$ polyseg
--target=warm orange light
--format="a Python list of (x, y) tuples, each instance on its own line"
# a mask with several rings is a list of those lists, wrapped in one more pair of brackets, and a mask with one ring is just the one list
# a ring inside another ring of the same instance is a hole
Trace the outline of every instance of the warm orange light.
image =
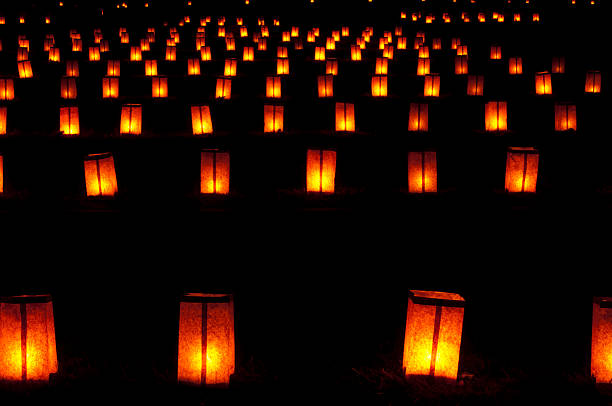
[(215, 97), (219, 99), (225, 99), (229, 100), (231, 97), (231, 79), (229, 78), (218, 78), (216, 84), (216, 92)]
[(267, 39), (265, 38), (260, 38), (257, 43), (258, 47), (258, 51), (266, 51), (267, 49)]
[(326, 40), (325, 50), (334, 50), (336, 49), (334, 37), (328, 37)]
[(196, 135), (211, 134), (213, 130), (210, 111), (209, 106), (201, 105), (196, 106), (191, 106), (192, 126), (193, 134)]
[(73, 38), (72, 41), (72, 51), (75, 52), (82, 52), (83, 46), (82, 41), (81, 39)]
[(336, 131), (343, 132), (355, 132), (355, 121), (354, 104), (350, 103), (336, 103)]
[(585, 93), (601, 93), (601, 71), (588, 71), (586, 75), (585, 89)]
[(243, 48), (243, 61), (254, 61), (254, 48), (249, 46)]
[(469, 75), (467, 85), (467, 95), (472, 96), (483, 96), (484, 80), (484, 75)]
[(117, 181), (113, 157), (111, 153), (105, 153), (101, 154), (89, 154), (84, 161), (84, 168), (86, 192), (87, 197), (100, 196), (114, 196), (118, 191)]
[(513, 57), (509, 58), (509, 74), (512, 75), (521, 75), (523, 72), (522, 61), (522, 57)]
[(89, 61), (100, 61), (100, 48), (98, 47), (89, 47)]
[(565, 58), (563, 57), (553, 57), (552, 62), (552, 73), (557, 74), (561, 74), (565, 73)]
[(172, 45), (173, 46), (166, 46), (165, 59), (167, 61), (176, 61), (176, 46)]
[(576, 117), (576, 104), (569, 104), (555, 103), (555, 131), (577, 130)]
[(80, 132), (79, 120), (78, 107), (60, 107), (60, 131), (65, 135), (78, 135)]
[(60, 94), (62, 99), (76, 99), (77, 96), (76, 79), (71, 77), (65, 77), (61, 79), (61, 85)]
[(331, 59), (326, 60), (326, 74), (336, 76), (338, 73), (338, 63), (337, 59), (333, 59), (329, 58)]
[(354, 61), (360, 61), (362, 60), (361, 49), (358, 45), (351, 45), (351, 60)]
[(440, 76), (437, 74), (425, 74), (424, 89), (424, 97), (439, 97), (440, 87)]
[(595, 383), (604, 383), (609, 384), (612, 379), (612, 316), (612, 298), (606, 297), (593, 297), (592, 327), (590, 368), (591, 374), (595, 379)]
[(410, 103), (409, 115), (408, 130), (411, 131), (418, 131), (423, 132), (428, 131), (428, 105), (424, 103)]
[(281, 58), (277, 58), (277, 74), (280, 75), (288, 75), (289, 73), (289, 59)]
[(383, 49), (383, 57), (389, 59), (389, 60), (393, 60), (394, 52), (394, 48), (392, 45), (388, 44), (386, 44)]
[(459, 56), (467, 56), (468, 54), (468, 49), (467, 45), (458, 45), (456, 51), (457, 52), (456, 55)]
[(138, 104), (128, 104), (122, 106), (120, 130), (120, 134), (124, 134), (137, 135), (141, 134), (142, 120), (142, 106)]
[(485, 130), (490, 132), (507, 131), (507, 103), (504, 101), (494, 101), (486, 103), (485, 108)]
[(229, 294), (207, 294), (193, 293), (184, 295), (180, 303), (178, 343), (178, 382), (187, 384), (225, 387), (229, 385), (230, 377), (235, 371), (234, 313), (233, 295)]
[[(200, 50), (201, 61), (212, 61), (211, 50), (209, 46), (203, 46)], [(176, 53), (174, 48), (174, 61), (176, 58)]]
[(264, 133), (270, 133), (283, 132), (283, 119), (284, 107), (279, 105), (264, 105)]
[(388, 80), (386, 75), (374, 75), (372, 78), (371, 85), (372, 97), (386, 97), (388, 93), (387, 89), (388, 85)]
[(6, 101), (7, 100), (13, 100), (14, 98), (14, 84), (13, 79), (9, 78), (0, 78), (0, 100)]
[(442, 46), (441, 45), (441, 39), (439, 38), (434, 38), (432, 41), (432, 49), (435, 50), (441, 50)]
[(536, 94), (541, 95), (552, 94), (551, 74), (547, 72), (540, 72), (536, 73), (535, 84), (536, 90)]
[(158, 76), (160, 77), (152, 77), (152, 98), (168, 98), (168, 77)]
[(277, 49), (277, 58), (288, 58), (288, 50), (286, 46), (278, 46)]
[(145, 76), (157, 76), (158, 72), (157, 65), (157, 60), (145, 60)]
[(109, 60), (107, 63), (107, 76), (115, 77), (119, 77), (120, 75), (120, 61), (118, 60)]
[(333, 75), (323, 75), (318, 77), (318, 95), (320, 98), (333, 97)]
[(119, 77), (104, 77), (102, 80), (102, 98), (119, 98)]
[(424, 76), (430, 74), (430, 59), (428, 58), (419, 58), (418, 60), (417, 71), (417, 75), (420, 76)]
[(334, 193), (335, 185), (336, 159), (336, 152), (329, 150), (309, 150), (307, 152), (307, 159), (306, 192), (326, 193)]
[(188, 62), (188, 73), (187, 71), (188, 76), (199, 76), (200, 74), (200, 60), (196, 58), (189, 58), (187, 62)]
[(131, 47), (130, 56), (130, 61), (141, 61), (142, 59), (142, 51), (141, 47), (137, 46), (133, 46)]
[(229, 59), (225, 59), (224, 72), (224, 76), (226, 76), (231, 77), (236, 76), (237, 66), (237, 60), (233, 58), (227, 58)]
[(33, 74), (31, 64), (29, 60), (28, 61), (24, 61), (18, 62), (18, 67), (19, 77), (22, 78), (32, 78)]
[(497, 46), (493, 45), (490, 50), (490, 59), (493, 60), (501, 60), (502, 56), (501, 46)]
[(397, 40), (397, 49), (400, 50), (406, 50), (407, 48), (407, 38), (405, 37), (398, 37)]
[[(5, 107), (0, 107), (0, 135), (6, 135), (7, 131), (7, 108)], [(0, 175), (2, 174), (1, 172), (2, 168), (0, 166)]]
[(266, 77), (266, 97), (271, 98), (281, 98), (281, 77), (277, 76)]
[[(0, 153), (0, 194), (1, 196), (4, 192), (4, 174), (3, 157)], [(3, 107), (0, 107), (0, 134), (2, 134), (2, 126), (1, 122), (2, 120), (1, 115), (2, 117), (2, 111)]]
[(529, 147), (525, 148), (509, 148), (507, 155), (506, 175), (505, 184), (505, 190), (508, 192), (530, 192), (535, 193), (536, 189), (539, 155), (535, 148)]
[(380, 75), (384, 75), (388, 74), (388, 60), (385, 58), (376, 58), (375, 67), (375, 74)]
[(420, 375), (453, 380), (457, 379), (463, 322), (464, 308), (465, 301), (460, 295), (452, 293), (419, 291), (410, 291), (408, 303), (403, 360), (403, 368), (407, 376)]
[(49, 62), (60, 62), (60, 49), (58, 48), (53, 47), (49, 49), (49, 51), (48, 58)]
[(29, 56), (29, 50), (23, 47), (19, 47), (17, 51), (17, 61), (19, 62), (28, 60)]
[(70, 61), (66, 61), (66, 76), (68, 77), (72, 77), (74, 78), (79, 77), (79, 66), (78, 61), (74, 60), (68, 60)]
[(315, 48), (315, 61), (324, 61), (325, 59), (325, 47), (322, 47), (318, 46), (316, 47)]
[(468, 57), (464, 55), (462, 56), (455, 56), (455, 74), (460, 75), (467, 74), (468, 72)]
[(418, 58), (429, 58), (430, 56), (429, 47), (425, 46), (421, 46), (418, 51)]

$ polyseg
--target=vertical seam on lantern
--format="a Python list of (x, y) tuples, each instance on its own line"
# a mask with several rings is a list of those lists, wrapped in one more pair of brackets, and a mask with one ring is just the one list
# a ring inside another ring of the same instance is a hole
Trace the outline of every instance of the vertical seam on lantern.
[(435, 310), (434, 329), (432, 343), (432, 347), (430, 365), (430, 369), (429, 376), (435, 376), (435, 371), (437, 354), (437, 350), (439, 338), (439, 334), (441, 318), (441, 306), (437, 305)]
[(324, 192), (323, 191), (323, 150), (320, 150), (319, 153), (320, 157), (319, 161), (319, 185), (320, 193)]
[(212, 167), (213, 165), (213, 193), (216, 194), (217, 192), (216, 173), (216, 164), (217, 166), (216, 158), (217, 152), (213, 152), (212, 157), (213, 163)]
[(20, 306), (21, 328), (21, 358), (22, 380), (27, 380), (27, 314), (26, 303), (21, 303)]
[(96, 159), (95, 161), (96, 165), (97, 177), (98, 183), (99, 195), (102, 195), (101, 173), (100, 170), (100, 160)]
[(529, 155), (526, 153), (524, 153), (523, 158), (524, 159), (523, 170), (522, 185), (521, 192), (524, 192), (525, 190), (525, 186), (527, 170), (528, 159)]
[(422, 186), (421, 184), (422, 193), (425, 193), (425, 177), (426, 179), (425, 172), (425, 153), (424, 150), (421, 154), (421, 174)]
[(206, 366), (207, 360), (207, 313), (208, 307), (207, 303), (202, 303), (202, 336), (201, 343), (202, 341), (201, 356), (202, 360), (201, 361), (202, 366), (201, 367), (201, 384), (204, 385), (206, 384), (206, 380), (207, 370)]

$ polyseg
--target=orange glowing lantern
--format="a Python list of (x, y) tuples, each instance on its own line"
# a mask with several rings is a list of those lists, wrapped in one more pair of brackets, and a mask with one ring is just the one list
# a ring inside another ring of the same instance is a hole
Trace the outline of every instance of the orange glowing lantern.
[(98, 47), (89, 47), (89, 61), (100, 61), (100, 48)]
[(192, 126), (193, 134), (196, 135), (211, 134), (213, 130), (210, 111), (209, 107), (204, 105), (200, 105), (196, 106), (191, 106)]
[(270, 133), (283, 132), (283, 119), (284, 107), (280, 105), (264, 105), (264, 133)]
[(109, 60), (107, 63), (107, 76), (115, 77), (119, 77), (120, 75), (120, 61), (118, 60)]
[(128, 104), (122, 106), (121, 115), (120, 134), (138, 135), (141, 134), (142, 122), (142, 106), (138, 104)]
[(266, 97), (271, 98), (281, 98), (281, 78), (278, 76), (271, 76), (266, 78)]
[(325, 47), (322, 47), (318, 46), (316, 47), (315, 48), (315, 61), (324, 61), (325, 59)]
[(388, 74), (388, 60), (385, 58), (376, 58), (375, 67), (375, 74), (380, 75), (384, 75)]
[(290, 42), (291, 38), (290, 32), (289, 31), (285, 31), (283, 32), (282, 33), (282, 42)]
[(565, 73), (565, 58), (563, 57), (553, 57), (552, 62), (552, 73), (557, 74), (561, 74)]
[(279, 58), (277, 58), (277, 74), (280, 75), (288, 75), (289, 73), (289, 59)]
[(538, 22), (540, 21), (540, 17), (539, 13), (533, 13), (532, 18), (533, 22)]
[(601, 71), (588, 71), (586, 75), (585, 89), (585, 93), (591, 93), (595, 94), (601, 92)]
[(243, 61), (254, 61), (254, 48), (250, 46), (243, 48)]
[(577, 124), (576, 123), (576, 104), (569, 104), (555, 103), (555, 131), (563, 131), (572, 130), (576, 131)]
[[(0, 135), (6, 135), (7, 131), (7, 108), (5, 107), (0, 107)], [(2, 167), (0, 167), (0, 178), (1, 180), (2, 171)]]
[(440, 89), (440, 76), (437, 74), (429, 74), (425, 76), (424, 87), (424, 97), (439, 97)]
[(463, 55), (461, 56), (455, 56), (455, 74), (461, 75), (463, 74), (467, 74), (468, 72), (468, 60), (467, 56)]
[(334, 50), (336, 49), (335, 45), (335, 41), (333, 37), (328, 37), (326, 40), (326, 44), (325, 49), (330, 50)]
[(18, 62), (18, 67), (19, 77), (22, 78), (31, 78), (33, 77), (33, 73), (30, 61), (20, 61), (22, 62)]
[(507, 131), (507, 103), (504, 101), (493, 101), (486, 103), (485, 108), (485, 130), (489, 132)]
[(237, 60), (233, 58), (227, 58), (229, 59), (225, 59), (224, 72), (224, 76), (226, 76), (231, 77), (236, 76), (237, 64)]
[(425, 132), (428, 131), (428, 105), (423, 103), (410, 103), (409, 115), (408, 130), (411, 131)]
[[(176, 46), (172, 45), (173, 46), (166, 46), (165, 59), (167, 61), (176, 61)], [(203, 46), (202, 49), (204, 48)]]
[(267, 49), (267, 40), (264, 38), (262, 38), (257, 42), (258, 46), (258, 51), (266, 51)]
[(278, 46), (277, 49), (277, 58), (288, 58), (288, 51), (287, 47), (283, 46)]
[(432, 41), (432, 49), (435, 50), (441, 50), (442, 46), (441, 45), (441, 39), (439, 38), (434, 38)]
[(294, 41), (294, 49), (297, 50), (303, 50), (303, 43), (302, 38), (295, 38)]
[(60, 107), (60, 132), (63, 132), (64, 135), (78, 135), (80, 132), (79, 120), (78, 107)]
[(157, 76), (158, 72), (157, 65), (157, 60), (145, 60), (145, 76)]
[(593, 303), (591, 349), (590, 366), (591, 376), (595, 378), (595, 383), (609, 383), (612, 379), (612, 365), (610, 362), (610, 355), (612, 351), (612, 298), (606, 297), (593, 297)]
[(384, 46), (383, 53), (383, 57), (388, 59), (393, 60), (394, 52), (394, 47), (391, 45), (387, 44)]
[(226, 51), (235, 51), (235, 39), (233, 38), (226, 38)]
[(404, 345), (403, 366), (406, 376), (427, 376), (451, 380), (457, 379), (463, 322), (465, 300), (459, 295), (454, 293), (423, 291), (413, 290), (409, 295)]
[(200, 60), (196, 58), (189, 58), (188, 61), (188, 73), (186, 73), (190, 76), (199, 76), (200, 74)]
[(119, 77), (104, 77), (102, 80), (102, 98), (119, 98)]
[(168, 78), (163, 76), (157, 77), (152, 77), (152, 98), (168, 98)]
[(361, 48), (357, 45), (351, 45), (351, 60), (354, 61), (361, 61), (362, 57), (361, 52)]
[[(108, 40), (102, 40), (99, 45), (100, 51), (101, 53), (108, 52), (109, 52), (110, 48), (110, 45)], [(148, 49), (142, 49), (145, 50), (150, 50)], [(147, 41), (147, 45), (148, 47), (148, 43)]]
[(231, 97), (231, 79), (229, 78), (218, 78), (216, 84), (216, 90), (215, 97), (219, 99), (224, 99), (229, 100)]
[[(212, 61), (211, 50), (209, 46), (203, 46), (200, 50), (200, 54), (202, 62), (203, 61)], [(174, 57), (176, 57), (175, 53), (174, 51)]]
[[(230, 377), (235, 370), (234, 313), (233, 295), (229, 294), (211, 294), (191, 293), (183, 296), (180, 303), (178, 346), (178, 382), (187, 384), (225, 387), (229, 385)], [(229, 153), (223, 158), (223, 153), (217, 153), (219, 160), (226, 159), (229, 167)]]
[(66, 76), (69, 77), (75, 77), (73, 78), (79, 77), (79, 66), (78, 61), (74, 60), (68, 60), (70, 61), (66, 61)]
[(6, 101), (7, 100), (13, 100), (14, 98), (14, 84), (13, 79), (9, 78), (0, 78), (0, 100)]
[(523, 57), (513, 57), (509, 58), (509, 74), (512, 75), (520, 75), (523, 73), (522, 58)]
[(424, 76), (430, 74), (430, 58), (419, 58), (418, 60), (417, 73), (418, 76)]
[(430, 57), (429, 48), (426, 46), (421, 46), (418, 51), (418, 58), (428, 58)]
[(407, 38), (405, 37), (398, 37), (397, 40), (397, 49), (400, 50), (406, 50), (407, 48)]
[(484, 75), (469, 75), (467, 85), (467, 95), (472, 96), (483, 96), (484, 80)]
[(25, 295), (0, 298), (0, 380), (7, 381), (33, 381), (48, 382), (50, 374), (56, 373), (58, 369), (55, 335), (55, 331), (52, 301), (50, 295)]
[(336, 115), (336, 131), (341, 132), (355, 132), (355, 121), (354, 104), (350, 103), (342, 103), (338, 102), (335, 107)]
[(490, 59), (493, 60), (501, 60), (502, 56), (501, 46), (492, 45), (490, 51)]
[(468, 49), (467, 45), (458, 45), (456, 51), (457, 52), (456, 55), (459, 56), (467, 56), (468, 54)]
[(29, 56), (29, 50), (23, 47), (19, 47), (17, 51), (17, 61), (23, 61), (28, 60)]
[(117, 181), (114, 162), (112, 154), (108, 153), (90, 154), (84, 159), (84, 167), (86, 194), (88, 197), (107, 196), (114, 196), (118, 191)]
[(331, 59), (331, 58), (326, 61), (326, 74), (336, 76), (338, 73), (338, 63), (337, 59)]
[(329, 150), (313, 150), (309, 149), (307, 152), (307, 161), (306, 192), (324, 193), (334, 193), (335, 185), (336, 159), (336, 152)]
[(141, 61), (142, 59), (142, 51), (141, 47), (137, 46), (133, 46), (131, 47), (130, 56), (130, 61)]
[(206, 45), (206, 41), (204, 36), (201, 36), (196, 38), (196, 50), (199, 51), (200, 51), (201, 48)]
[(216, 150), (203, 150), (201, 153), (201, 182), (200, 184), (201, 194), (221, 194), (225, 195), (229, 193), (230, 160), (229, 153)]
[(66, 77), (61, 79), (61, 87), (60, 91), (62, 99), (76, 99), (77, 95), (76, 81), (75, 78), (70, 77)]
[(49, 62), (60, 62), (60, 52), (59, 48), (51, 47), (49, 50), (48, 58)]
[(551, 74), (547, 72), (540, 72), (536, 74), (535, 82), (536, 90), (536, 94), (541, 95), (552, 94)]
[(248, 28), (246, 26), (242, 26), (241, 28), (240, 26), (240, 37), (244, 37), (243, 38), (248, 36)]
[(506, 175), (505, 184), (505, 190), (508, 192), (527, 192), (536, 193), (536, 188), (538, 167), (539, 155), (535, 148), (529, 147), (521, 148), (509, 148), (507, 155)]
[(388, 79), (386, 75), (373, 75), (371, 83), (372, 97), (386, 97), (388, 92), (387, 91)]
[(333, 75), (325, 75), (321, 76), (318, 76), (318, 94), (319, 98), (333, 97)]

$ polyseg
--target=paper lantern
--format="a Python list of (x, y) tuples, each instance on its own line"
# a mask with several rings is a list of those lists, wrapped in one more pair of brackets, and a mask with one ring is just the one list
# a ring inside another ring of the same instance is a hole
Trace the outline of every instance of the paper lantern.
[(264, 133), (274, 133), (283, 131), (283, 119), (284, 107), (279, 105), (264, 105)]
[(120, 35), (120, 43), (125, 44), (129, 44), (130, 40), (129, 37), (129, 33), (125, 32), (122, 32)]
[(257, 42), (258, 46), (258, 51), (266, 51), (267, 49), (267, 41), (264, 37)]
[(84, 161), (84, 169), (86, 192), (87, 197), (108, 196), (114, 196), (118, 191), (117, 181), (114, 162), (112, 154), (108, 153), (100, 154), (88, 154)]
[(165, 59), (167, 61), (176, 61), (176, 46), (172, 45), (173, 46), (166, 46)]
[(75, 52), (82, 52), (83, 47), (82, 42), (82, 40), (80, 39), (73, 38), (72, 41), (72, 51)]
[(277, 58), (277, 75), (288, 75), (289, 73), (289, 59)]
[(137, 135), (141, 134), (142, 122), (142, 106), (138, 104), (128, 104), (122, 106), (121, 115), (120, 134), (124, 134)]
[(9, 78), (0, 78), (0, 100), (6, 101), (9, 100), (13, 100), (14, 98), (14, 84), (13, 79)]
[(49, 49), (48, 58), (49, 62), (60, 62), (60, 52), (59, 48), (58, 48), (53, 47)]
[(231, 77), (236, 76), (237, 64), (237, 60), (233, 58), (227, 58), (229, 59), (225, 59), (224, 72), (224, 76), (226, 76)]
[(6, 135), (7, 131), (7, 108), (5, 107), (0, 106), (0, 135)]
[(383, 57), (389, 59), (389, 60), (393, 60), (394, 52), (394, 48), (392, 45), (388, 44), (387, 43), (384, 47), (383, 52)]
[(249, 46), (250, 47), (244, 47), (243, 50), (243, 61), (254, 61), (254, 48)]
[(458, 45), (456, 51), (456, 55), (459, 56), (467, 56), (468, 54), (468, 49), (467, 45)]
[(199, 76), (200, 74), (200, 60), (196, 58), (189, 58), (187, 62), (188, 62), (188, 73), (187, 71), (188, 76)]
[(502, 58), (501, 46), (492, 45), (490, 51), (490, 59), (493, 60), (501, 60)]
[(316, 47), (315, 48), (315, 61), (324, 61), (325, 59), (325, 47), (322, 47), (318, 46)]
[(430, 59), (428, 58), (420, 58), (418, 59), (417, 72), (417, 76), (424, 76), (430, 74)]
[(326, 40), (326, 44), (325, 49), (328, 50), (334, 50), (336, 49), (335, 45), (335, 41), (333, 37), (328, 37)]
[(417, 131), (424, 132), (428, 131), (428, 105), (424, 103), (410, 103), (409, 114), (408, 131)]
[(102, 80), (102, 98), (119, 98), (119, 78), (115, 77), (104, 77)]
[(295, 38), (294, 41), (294, 49), (297, 50), (303, 50), (303, 43), (302, 38)]
[(551, 74), (547, 72), (540, 72), (536, 73), (535, 82), (536, 94), (541, 95), (552, 94)]
[(307, 42), (315, 42), (315, 35), (313, 30), (307, 32)]
[(120, 61), (118, 60), (109, 60), (107, 63), (107, 76), (115, 77), (119, 77), (120, 75)]
[(319, 98), (333, 97), (333, 75), (323, 75), (318, 77), (318, 94)]
[(338, 63), (337, 59), (333, 59), (329, 58), (331, 59), (326, 60), (326, 74), (336, 76), (338, 73)]
[(18, 62), (18, 69), (19, 77), (22, 78), (31, 78), (33, 77), (33, 73), (30, 61), (20, 61), (22, 62)]
[(289, 31), (286, 31), (282, 32), (282, 37), (281, 41), (284, 42), (290, 42), (291, 36)]
[(66, 61), (66, 76), (69, 77), (79, 77), (79, 66), (78, 61), (74, 60), (68, 60), (70, 61)]
[(226, 38), (226, 51), (235, 51), (235, 39), (233, 38)]
[(334, 193), (335, 185), (336, 159), (336, 152), (329, 150), (309, 149), (307, 152), (307, 163), (306, 192), (325, 193)]
[(145, 60), (145, 76), (157, 76), (158, 72), (157, 65), (157, 60)]
[(455, 74), (461, 75), (463, 74), (467, 74), (468, 72), (468, 60), (467, 56), (463, 55), (461, 56), (455, 56)]
[(29, 59), (29, 53), (28, 49), (21, 47), (19, 47), (17, 51), (17, 61), (25, 61)]
[(240, 28), (240, 37), (247, 37), (248, 35), (248, 28), (245, 26), (244, 26)]
[(201, 194), (229, 194), (229, 170), (230, 160), (229, 153), (216, 150), (203, 150), (201, 153)]
[(281, 98), (281, 77), (277, 76), (266, 77), (266, 97), (271, 98)]
[(424, 87), (424, 97), (439, 97), (440, 87), (440, 76), (437, 74), (429, 74), (425, 76)]
[(337, 102), (335, 107), (336, 115), (336, 131), (341, 132), (355, 132), (355, 121), (354, 104), (350, 103), (341, 103)]
[(536, 193), (536, 188), (538, 167), (539, 155), (535, 148), (529, 147), (513, 147), (508, 149), (507, 157), (505, 187), (506, 192), (527, 192)]
[(484, 75), (469, 75), (467, 85), (467, 96), (483, 96), (484, 80)]
[[(209, 46), (205, 46), (200, 49), (200, 56), (201, 61), (212, 61), (211, 50)], [(176, 58), (176, 56), (173, 57), (175, 58), (174, 61)]]
[(216, 84), (216, 90), (215, 97), (219, 99), (224, 99), (229, 100), (231, 97), (231, 79), (229, 78), (218, 78)]
[(388, 74), (388, 60), (385, 58), (376, 58), (375, 69), (375, 74), (380, 75), (384, 75)]
[(612, 380), (612, 364), (610, 360), (612, 356), (612, 298), (608, 297), (593, 297), (592, 327), (590, 365), (591, 376), (594, 377), (596, 383), (604, 383), (609, 384)]
[(533, 13), (532, 18), (533, 22), (538, 22), (540, 21), (540, 17), (539, 13)]
[(512, 75), (521, 75), (523, 72), (522, 61), (522, 57), (513, 57), (509, 58), (509, 74)]
[(283, 46), (278, 46), (277, 49), (277, 58), (288, 58), (288, 51), (287, 47)]
[(48, 382), (50, 374), (54, 374), (58, 371), (52, 299), (49, 295), (25, 295), (0, 298), (0, 380), (7, 381), (25, 381)]
[(398, 37), (397, 40), (397, 49), (400, 50), (406, 50), (407, 48), (407, 38), (405, 37)]
[(358, 45), (351, 45), (351, 60), (354, 61), (360, 61), (362, 60), (361, 49)]
[(555, 103), (555, 131), (563, 131), (572, 130), (576, 131), (576, 104), (569, 104)]
[(78, 107), (60, 107), (60, 131), (65, 135), (77, 135), (80, 133), (79, 120)]
[(220, 26), (222, 27), (218, 27), (218, 35), (216, 35), (220, 38), (224, 38), (226, 35), (226, 31), (224, 26)]
[(89, 61), (100, 61), (100, 51), (99, 47), (89, 47)]
[(432, 49), (435, 50), (440, 50), (442, 49), (441, 40), (440, 38), (436, 38), (432, 39)]
[(372, 97), (387, 97), (387, 87), (388, 81), (386, 75), (373, 75), (371, 83)]
[(409, 193), (432, 193), (437, 192), (437, 170), (436, 151), (429, 151), (425, 152), (408, 152), (408, 189)]
[(294, 38), (299, 36), (299, 27), (295, 26), (292, 26), (291, 29), (291, 37)]
[(211, 134), (213, 130), (210, 111), (209, 106), (201, 105), (191, 106), (192, 124), (193, 134), (196, 135)]
[[(100, 46), (100, 53), (109, 52), (110, 48), (109, 41), (107, 40), (102, 40), (100, 43), (99, 48)], [(143, 51), (145, 50), (149, 50), (148, 47), (148, 41), (147, 44), (147, 49), (144, 49), (143, 47)]]
[(203, 385), (217, 387), (227, 387), (235, 370), (234, 312), (233, 296), (229, 294), (211, 294), (191, 293), (183, 296), (180, 303), (178, 342), (178, 366), (177, 370), (178, 382), (195, 385)]
[(585, 89), (585, 93), (601, 93), (601, 71), (588, 71), (586, 75)]
[(130, 61), (141, 61), (142, 59), (142, 51), (141, 47), (136, 46), (132, 46), (131, 48), (130, 55)]
[(199, 51), (200, 51), (202, 47), (206, 45), (206, 41), (204, 36), (202, 35), (196, 37), (196, 50)]
[(168, 98), (168, 77), (158, 76), (160, 77), (152, 77), (152, 98)]
[(555, 74), (561, 74), (565, 73), (565, 58), (563, 57), (553, 57), (552, 62), (552, 68), (551, 72)]
[(403, 366), (406, 376), (427, 376), (444, 379), (453, 380), (457, 379), (462, 333), (465, 300), (460, 295), (453, 293), (412, 290), (409, 295), (405, 335), (403, 362)]
[(421, 46), (418, 51), (418, 58), (428, 58), (430, 57), (429, 48), (426, 46)]
[(76, 99), (77, 95), (76, 81), (75, 78), (69, 77), (65, 77), (61, 79), (61, 85), (60, 94), (62, 99)]

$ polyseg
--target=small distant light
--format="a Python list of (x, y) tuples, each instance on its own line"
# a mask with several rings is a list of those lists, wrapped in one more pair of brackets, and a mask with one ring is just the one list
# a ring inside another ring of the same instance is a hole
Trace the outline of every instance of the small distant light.
[(145, 3), (144, 6), (146, 8), (150, 7), (149, 6), (149, 3)]
[(59, 7), (63, 7), (64, 4), (61, 0), (59, 3)]

